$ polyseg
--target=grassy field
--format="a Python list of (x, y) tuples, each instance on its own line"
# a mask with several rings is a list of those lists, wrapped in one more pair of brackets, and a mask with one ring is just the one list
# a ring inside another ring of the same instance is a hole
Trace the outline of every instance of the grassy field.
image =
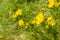
[(60, 40), (60, 0), (0, 0), (0, 40)]

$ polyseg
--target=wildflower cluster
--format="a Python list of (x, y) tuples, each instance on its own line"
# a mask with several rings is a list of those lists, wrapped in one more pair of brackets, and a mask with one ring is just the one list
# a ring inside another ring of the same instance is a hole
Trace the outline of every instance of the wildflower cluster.
[[(28, 32), (30, 32), (30, 34), (36, 36), (34, 35), (38, 35), (36, 34), (40, 35), (43, 33), (45, 35), (46, 33), (47, 37), (46, 35), (47, 38), (45, 38), (49, 40), (49, 38), (51, 35), (56, 34), (54, 33), (56, 29), (57, 31), (57, 23), (53, 16), (52, 15), (48, 15), (49, 13), (52, 14), (51, 10), (49, 9), (51, 8), (58, 7), (60, 4), (60, 2), (56, 2), (55, 0), (48, 0), (49, 4), (48, 2), (48, 8), (46, 8), (46, 6), (41, 7), (38, 12), (37, 10), (37, 13), (34, 13), (34, 11), (33, 13), (34, 7), (32, 11), (28, 9), (30, 9), (31, 8), (27, 9), (23, 10), (24, 9), (19, 9), (15, 12), (16, 13), (12, 15), (12, 18), (17, 19), (18, 23), (18, 27), (21, 27), (21, 29), (27, 31)], [(50, 38), (52, 39), (52, 40), (55, 40), (53, 39), (52, 38), (53, 38), (55, 37)], [(51, 33), (49, 32), (52, 31)], [(47, 17), (46, 15), (47, 13)], [(42, 39), (44, 39), (43, 37)], [(23, 12), (22, 13), (22, 11), (23, 11)], [(24, 13), (24, 11), (25, 11), (25, 12)], [(31, 12), (31, 13), (30, 14), (30, 12)], [(45, 13), (46, 13), (46, 14), (45, 15)], [(54, 13), (53, 12), (53, 14), (54, 14)], [(28, 30), (26, 30), (26, 29), (27, 29)], [(49, 35), (50, 33), (50, 36)], [(44, 37), (45, 37), (46, 36), (44, 36)], [(40, 33), (41, 33), (41, 34), (40, 34)]]
[(53, 8), (54, 6), (57, 7), (60, 5), (60, 2), (56, 2), (55, 0), (48, 0), (49, 4), (48, 5), (49, 8)]
[[(0, 40), (56, 40), (60, 40), (60, 0), (0, 0)], [(59, 39), (58, 38), (59, 36)]]
[(20, 9), (18, 9), (15, 14), (12, 15), (12, 18), (17, 18), (18, 15), (22, 15), (22, 10)]
[[(28, 22), (25, 23), (23, 19), (19, 19), (18, 24), (20, 27), (26, 26), (24, 27), (27, 28), (28, 28), (29, 24)], [(18, 9), (15, 14), (12, 15), (12, 18), (16, 19), (17, 17), (22, 15), (22, 10), (20, 9)]]

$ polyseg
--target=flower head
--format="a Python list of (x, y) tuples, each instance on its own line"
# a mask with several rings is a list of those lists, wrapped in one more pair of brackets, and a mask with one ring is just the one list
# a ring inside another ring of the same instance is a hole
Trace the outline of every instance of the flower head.
[(36, 17), (36, 23), (39, 24), (43, 22), (44, 20), (45, 19), (43, 14), (42, 13), (38, 13)]
[(48, 5), (49, 8), (53, 8), (55, 1), (56, 0), (48, 0), (49, 4)]
[(20, 9), (18, 9), (15, 14), (12, 15), (12, 18), (16, 18), (18, 15), (22, 15), (22, 10)]
[(22, 15), (22, 10), (20, 9), (18, 9), (15, 14), (15, 15), (19, 16), (17, 15)]
[(19, 20), (18, 24), (21, 26), (25, 25), (24, 24), (24, 22), (21, 18), (21, 20)]
[(48, 17), (47, 21), (49, 26), (50, 23), (51, 26), (52, 24), (52, 26), (56, 24), (55, 19), (54, 21), (52, 17)]

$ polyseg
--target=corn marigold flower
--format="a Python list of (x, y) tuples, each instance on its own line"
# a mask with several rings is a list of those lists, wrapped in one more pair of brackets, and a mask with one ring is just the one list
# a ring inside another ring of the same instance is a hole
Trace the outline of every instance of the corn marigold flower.
[(48, 17), (47, 21), (49, 22), (50, 21), (54, 18), (50, 17)]
[(55, 1), (56, 0), (48, 0), (49, 4), (48, 5), (49, 8), (53, 8)]
[(36, 17), (36, 23), (39, 24), (43, 22), (44, 20), (45, 19), (43, 14), (42, 13), (38, 13)]
[(22, 15), (22, 10), (20, 9), (18, 9), (15, 14), (12, 15), (12, 18), (17, 18), (18, 15)]
[(47, 21), (49, 26), (50, 23), (51, 26), (52, 24), (52, 26), (56, 24), (55, 19), (54, 21), (52, 17), (48, 17)]
[(23, 19), (19, 20), (18, 24), (20, 25), (18, 26), (23, 26), (24, 25), (24, 21), (22, 20)]
[(22, 10), (20, 9), (18, 9), (15, 14), (15, 15), (19, 16), (17, 15), (22, 15)]

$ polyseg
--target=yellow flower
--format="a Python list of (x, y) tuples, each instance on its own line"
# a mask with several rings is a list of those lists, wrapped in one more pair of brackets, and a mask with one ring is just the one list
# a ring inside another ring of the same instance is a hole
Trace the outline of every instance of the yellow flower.
[(18, 17), (16, 15), (12, 15), (12, 18), (16, 19), (14, 18)]
[(49, 26), (50, 23), (51, 26), (52, 24), (52, 26), (56, 24), (55, 19), (54, 21), (52, 17), (48, 17), (47, 21)]
[(36, 22), (36, 20), (32, 20), (32, 22), (30, 23), (35, 24)]
[(18, 9), (15, 14), (15, 15), (19, 16), (17, 15), (22, 15), (22, 10), (20, 9)]
[(21, 20), (19, 20), (18, 24), (21, 26), (25, 25), (24, 24), (24, 22), (21, 18)]
[(42, 13), (38, 13), (36, 17), (36, 23), (39, 24), (43, 22), (44, 20), (45, 19), (43, 14)]
[(16, 18), (18, 15), (22, 15), (22, 10), (20, 9), (18, 9), (15, 14), (12, 15), (12, 18)]
[(48, 5), (49, 8), (53, 8), (55, 1), (56, 0), (48, 0), (49, 4)]
[(50, 17), (48, 17), (47, 21), (49, 22), (50, 21), (54, 18)]

